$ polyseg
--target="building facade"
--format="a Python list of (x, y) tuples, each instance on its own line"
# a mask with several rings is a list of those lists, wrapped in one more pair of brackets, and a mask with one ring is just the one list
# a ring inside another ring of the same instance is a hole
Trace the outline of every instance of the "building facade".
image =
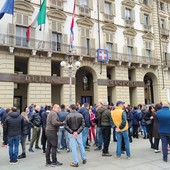
[[(169, 55), (170, 49), (169, 38), (170, 20), (170, 2), (167, 0), (76, 0), (76, 11), (74, 31), (74, 40), (72, 52), (74, 62), (81, 61), (81, 66), (77, 71), (73, 66), (72, 93), (73, 102), (88, 102), (92, 104), (96, 103), (101, 100), (107, 100), (111, 103), (115, 103), (118, 100), (122, 100), (131, 105), (156, 103), (162, 100), (166, 100), (170, 101), (170, 60)], [(5, 107), (9, 107), (14, 105), (21, 109), (32, 103), (39, 105), (55, 104), (54, 103), (69, 105), (69, 93), (70, 89), (68, 71), (60, 67), (60, 62), (66, 60), (70, 44), (70, 26), (72, 18), (73, 6), (74, 0), (47, 0), (47, 15), (45, 25), (35, 28), (31, 26), (30, 36), (30, 40), (27, 39), (27, 28), (35, 18), (40, 8), (40, 0), (15, 0), (14, 15), (5, 15), (0, 21), (0, 106)], [(108, 50), (109, 54), (109, 63), (104, 63), (98, 62), (96, 53), (99, 48)], [(1, 7), (5, 0), (2, 0)]]

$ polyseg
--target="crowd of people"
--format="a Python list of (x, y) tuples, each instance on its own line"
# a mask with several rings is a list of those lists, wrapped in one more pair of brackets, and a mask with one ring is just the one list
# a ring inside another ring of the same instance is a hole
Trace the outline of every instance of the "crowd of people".
[[(114, 106), (109, 106), (107, 101), (103, 101), (91, 106), (87, 103), (81, 104), (79, 103), (70, 105), (67, 109), (63, 103), (60, 107), (58, 104), (42, 107), (32, 104), (28, 107), (25, 107), (24, 111), (20, 114), (15, 107), (5, 109), (0, 106), (0, 118), (3, 129), (3, 142), (2, 147), (9, 147), (9, 160), (10, 164), (16, 164), (20, 158), (21, 159), (26, 158), (26, 140), (30, 141), (28, 151), (33, 153), (35, 149), (42, 149), (46, 159), (46, 166), (60, 166), (63, 164), (57, 160), (57, 153), (60, 153), (60, 150), (64, 148), (68, 153), (72, 152), (73, 161), (69, 165), (73, 167), (79, 167), (79, 162), (76, 147), (78, 146), (83, 164), (87, 163), (86, 151), (90, 150), (90, 143), (97, 147), (95, 147), (94, 151), (98, 151), (102, 150), (102, 156), (112, 156), (109, 152), (109, 146), (111, 139), (111, 134), (113, 131), (113, 141), (117, 142), (115, 159), (121, 159), (121, 155), (126, 151), (127, 160), (131, 160), (131, 156), (130, 143), (133, 142), (133, 138), (139, 138), (139, 133), (143, 134), (143, 139), (149, 139), (150, 147), (157, 153), (161, 152), (159, 148), (159, 141), (162, 141), (163, 162), (168, 162), (168, 147), (170, 144), (170, 112), (168, 103), (164, 102), (154, 105), (147, 106), (139, 104), (133, 108), (129, 105), (125, 107), (125, 103), (122, 101), (117, 101)], [(19, 155), (19, 143), (21, 143), (22, 152)], [(39, 141), (41, 135), (41, 147)]]

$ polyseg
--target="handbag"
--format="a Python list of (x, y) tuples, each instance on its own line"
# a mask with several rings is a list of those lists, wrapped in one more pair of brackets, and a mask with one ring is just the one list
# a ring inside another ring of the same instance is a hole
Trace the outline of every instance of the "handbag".
[(152, 122), (151, 118), (150, 120), (146, 120), (148, 121), (145, 120), (145, 121), (146, 125), (150, 125)]

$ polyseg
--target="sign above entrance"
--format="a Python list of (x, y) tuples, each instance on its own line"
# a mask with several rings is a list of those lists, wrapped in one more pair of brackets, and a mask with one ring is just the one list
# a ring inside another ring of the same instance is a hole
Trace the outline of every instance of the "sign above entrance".
[(98, 62), (108, 62), (109, 61), (108, 56), (108, 51), (104, 49), (97, 49), (97, 56)]
[(118, 80), (112, 80), (98, 79), (98, 85), (105, 85), (111, 87), (116, 86), (120, 86), (135, 87), (144, 87), (144, 82), (140, 81), (132, 81)]
[[(65, 77), (49, 76), (43, 76), (33, 75), (17, 74), (6, 74), (0, 73), (0, 81), (8, 82), (21, 83), (42, 83), (59, 84), (69, 84), (69, 78)], [(73, 79), (73, 83), (75, 83), (75, 79)]]

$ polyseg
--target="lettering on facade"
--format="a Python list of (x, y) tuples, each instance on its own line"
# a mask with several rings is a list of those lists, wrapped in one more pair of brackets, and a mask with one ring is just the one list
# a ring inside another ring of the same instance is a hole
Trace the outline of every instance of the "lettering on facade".
[(98, 81), (98, 85), (103, 85), (111, 87), (117, 86), (121, 86), (134, 87), (144, 87), (144, 82), (140, 81), (132, 81), (118, 80), (109, 80), (99, 79)]

